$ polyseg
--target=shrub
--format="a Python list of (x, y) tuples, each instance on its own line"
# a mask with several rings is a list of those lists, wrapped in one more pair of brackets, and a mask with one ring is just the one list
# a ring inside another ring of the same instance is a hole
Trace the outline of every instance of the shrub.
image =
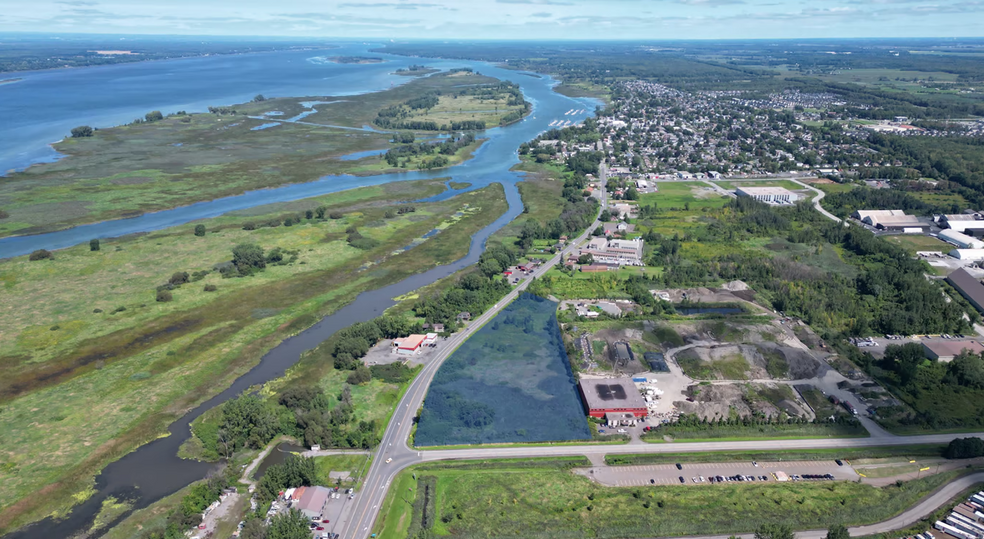
[(248, 222), (243, 225), (242, 229), (247, 231), (251, 231), (256, 229), (256, 223), (252, 222)]
[(356, 226), (357, 225), (349, 225), (345, 230), (346, 233), (351, 235), (352, 234), (358, 234), (358, 230)]
[(951, 441), (946, 449), (943, 456), (948, 459), (974, 458), (984, 456), (984, 440), (974, 437), (967, 438), (958, 438)]
[(29, 257), (29, 261), (35, 261), (49, 259), (53, 259), (53, 254), (49, 251), (44, 249), (40, 249), (32, 252)]
[(189, 274), (186, 272), (174, 272), (168, 282), (172, 285), (179, 285), (184, 284), (189, 282)]
[(163, 114), (159, 111), (153, 111), (145, 114), (145, 119), (147, 122), (151, 122), (163, 120)]
[(100, 249), (100, 240), (98, 239), (93, 239), (89, 241), (90, 251), (99, 251)]
[(172, 301), (173, 297), (170, 291), (164, 290), (158, 290), (156, 296), (156, 302), (168, 302)]
[(327, 207), (323, 206), (318, 206), (315, 211), (315, 214), (318, 219), (324, 219), (325, 215), (327, 211)]
[(9, 217), (9, 213), (1, 209), (0, 210), (0, 220), (5, 219)]
[(255, 244), (240, 244), (233, 248), (233, 262), (240, 274), (249, 275), (253, 270), (260, 269), (264, 269), (266, 265), (263, 248)]
[(361, 250), (369, 250), (374, 248), (378, 246), (379, 242), (372, 238), (364, 237), (360, 236), (357, 238), (350, 238), (349, 244), (354, 247)]
[(385, 212), (385, 218), (390, 219), (396, 217), (397, 214), (395, 210), (390, 209)]
[(205, 225), (201, 224), (195, 226), (194, 231), (194, 235), (200, 237), (202, 237), (206, 235), (206, 229)]
[(96, 308), (91, 312), (96, 313), (102, 313), (103, 311), (102, 309)]
[(311, 210), (307, 210), (305, 213), (305, 217), (307, 220), (311, 220), (314, 216), (314, 212)]
[(367, 366), (361, 364), (347, 377), (347, 383), (354, 385), (360, 385), (369, 382), (371, 379), (371, 372)]
[(89, 126), (79, 126), (71, 130), (71, 134), (72, 138), (92, 137), (94, 129)]
[(212, 292), (217, 291), (217, 286), (212, 284), (209, 284), (205, 285), (203, 290), (206, 292)]
[(330, 213), (329, 216), (330, 219), (337, 220), (343, 218), (344, 214), (341, 212), (336, 211)]

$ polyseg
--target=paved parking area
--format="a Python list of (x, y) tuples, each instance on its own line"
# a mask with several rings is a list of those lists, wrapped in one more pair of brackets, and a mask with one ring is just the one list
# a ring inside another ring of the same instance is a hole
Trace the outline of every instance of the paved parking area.
[[(581, 469), (576, 472), (606, 486), (621, 487), (656, 485), (682, 485), (678, 477), (684, 477), (686, 485), (695, 485), (692, 478), (703, 476), (706, 482), (696, 484), (701, 485), (712, 485), (710, 478), (717, 476), (750, 475), (758, 478), (763, 475), (768, 478), (766, 482), (775, 483), (772, 473), (778, 471), (785, 472), (788, 476), (810, 474), (832, 474), (835, 480), (857, 480), (859, 476), (852, 467), (846, 463), (840, 467), (833, 461), (785, 461), (783, 462), (759, 462), (757, 467), (750, 462), (712, 463), (682, 463), (683, 470), (678, 470), (674, 464), (643, 465), (631, 466), (605, 466)], [(757, 478), (756, 483), (763, 482)]]

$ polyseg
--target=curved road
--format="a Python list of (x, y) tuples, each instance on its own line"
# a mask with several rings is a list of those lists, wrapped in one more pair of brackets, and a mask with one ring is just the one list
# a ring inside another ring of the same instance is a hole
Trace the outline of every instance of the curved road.
[[(615, 445), (547, 445), (473, 448), (417, 451), (407, 445), (416, 413), (422, 405), (431, 381), (443, 362), (468, 338), (526, 289), (533, 277), (540, 277), (587, 238), (591, 230), (601, 224), (596, 220), (587, 230), (515, 288), (492, 308), (473, 320), (465, 329), (449, 338), (449, 345), (428, 363), (410, 385), (397, 407), (385, 431), (365, 480), (362, 492), (357, 494), (353, 508), (340, 534), (343, 539), (366, 539), (372, 532), (372, 528), (392, 481), (401, 470), (419, 463), (456, 459), (521, 458), (568, 456), (585, 456), (603, 460), (604, 455), (649, 453), (847, 448), (920, 444), (944, 444), (957, 437), (975, 436), (984, 438), (984, 433), (833, 439), (732, 441), (716, 442), (687, 442)], [(898, 517), (879, 524), (851, 529), (852, 535), (870, 534), (900, 528), (918, 520), (969, 486), (984, 479), (984, 472), (955, 480)], [(819, 206), (819, 202), (824, 196), (823, 192), (801, 183), (818, 194), (812, 201), (819, 212), (836, 221), (840, 220)], [(809, 531), (796, 534), (802, 539), (821, 539), (826, 531)], [(608, 206), (604, 188), (607, 172), (603, 164), (600, 172), (603, 196), (601, 210)], [(716, 535), (703, 539), (719, 539)]]

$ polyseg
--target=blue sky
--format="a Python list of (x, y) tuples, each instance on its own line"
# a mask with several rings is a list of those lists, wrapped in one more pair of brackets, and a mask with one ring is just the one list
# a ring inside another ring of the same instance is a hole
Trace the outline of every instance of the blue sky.
[(0, 31), (283, 36), (345, 38), (530, 39), (579, 39), (782, 38), (827, 37), (963, 37), (984, 36), (984, 0), (453, 0), (156, 0), (0, 0)]

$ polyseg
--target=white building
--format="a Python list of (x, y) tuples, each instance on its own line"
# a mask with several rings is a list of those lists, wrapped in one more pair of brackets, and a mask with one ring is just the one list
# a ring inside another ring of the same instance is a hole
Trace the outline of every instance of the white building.
[(883, 220), (888, 218), (901, 217), (905, 216), (904, 210), (857, 210), (851, 215), (856, 219), (866, 224), (873, 226), (877, 226), (879, 220)]
[(970, 261), (984, 260), (984, 249), (954, 249), (949, 252), (949, 255), (960, 260), (972, 260)]
[(951, 229), (947, 229), (940, 232), (939, 238), (955, 245), (960, 249), (984, 249), (984, 241), (979, 240), (967, 235)]
[(741, 187), (736, 190), (737, 196), (743, 196), (764, 202), (771, 203), (780, 203), (789, 204), (798, 200), (798, 195), (782, 187)]
[(980, 214), (956, 214), (954, 215), (943, 215), (940, 219), (939, 223), (941, 227), (951, 229), (958, 232), (965, 233), (969, 230), (972, 231), (984, 231), (984, 217)]
[(591, 254), (595, 264), (614, 266), (622, 266), (626, 265), (637, 266), (642, 266), (643, 248), (643, 239), (626, 240), (609, 239), (602, 237), (591, 239), (586, 247), (580, 250), (579, 254)]

